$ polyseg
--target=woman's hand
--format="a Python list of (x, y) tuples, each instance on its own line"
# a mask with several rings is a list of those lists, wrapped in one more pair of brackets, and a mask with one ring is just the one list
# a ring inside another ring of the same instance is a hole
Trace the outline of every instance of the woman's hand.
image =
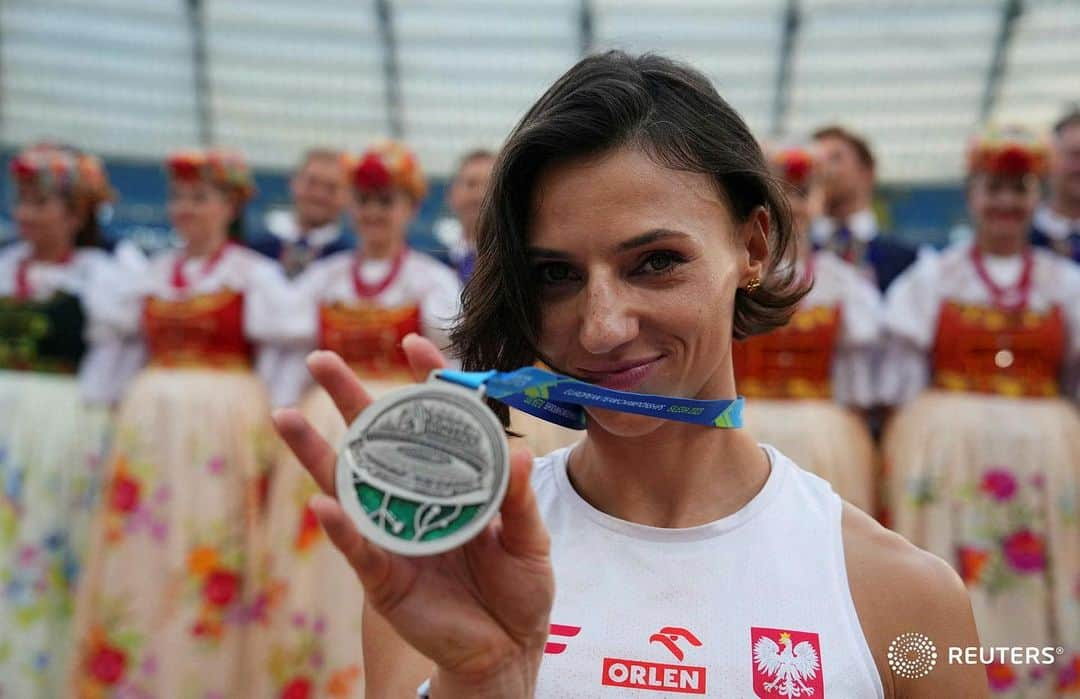
[[(510, 482), (500, 513), (481, 534), (458, 549), (436, 556), (413, 558), (389, 553), (363, 538), (335, 498), (336, 452), (295, 409), (278, 410), (273, 419), (279, 433), (325, 494), (314, 496), (310, 504), (326, 532), (357, 573), (369, 604), (379, 612), (407, 642), (435, 663), (438, 668), (432, 684), (432, 696), (531, 697), (548, 632), (548, 619), (554, 595), (554, 578), (549, 556), (549, 537), (541, 519), (529, 481), (532, 457), (526, 449), (512, 450)], [(331, 352), (315, 352), (308, 359), (309, 370), (332, 398), (349, 425), (373, 401), (341, 358)], [(409, 334), (402, 343), (416, 379), (425, 380), (430, 372), (447, 364), (431, 341)]]

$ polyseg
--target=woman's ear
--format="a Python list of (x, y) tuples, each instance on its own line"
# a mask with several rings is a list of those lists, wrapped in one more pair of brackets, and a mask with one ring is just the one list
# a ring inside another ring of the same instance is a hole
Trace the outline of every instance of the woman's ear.
[(740, 272), (740, 286), (744, 287), (752, 280), (761, 280), (769, 257), (769, 233), (771, 221), (768, 211), (764, 206), (759, 206), (752, 213), (746, 222), (742, 224), (741, 237), (745, 251), (742, 268)]

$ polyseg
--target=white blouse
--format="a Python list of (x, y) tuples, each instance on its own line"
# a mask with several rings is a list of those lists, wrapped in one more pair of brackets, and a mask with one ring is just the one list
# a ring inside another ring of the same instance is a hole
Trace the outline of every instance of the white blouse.
[[(85, 313), (84, 340), (88, 346), (79, 366), (78, 377), (80, 392), (86, 402), (94, 404), (110, 404), (116, 401), (126, 382), (142, 362), (142, 345), (114, 335), (89, 309), (88, 299), (95, 280), (112, 262), (110, 256), (102, 250), (78, 248), (67, 263), (30, 262), (25, 275), (33, 300), (44, 301), (60, 291), (80, 298)], [(16, 278), (19, 266), (31, 255), (31, 246), (20, 241), (0, 251), (0, 296), (13, 296), (16, 292)]]
[(256, 371), (270, 388), (272, 377), (259, 370), (261, 355), (267, 352), (269, 339), (260, 332), (268, 323), (262, 316), (276, 313), (275, 309), (267, 307), (260, 299), (280, 297), (287, 282), (277, 263), (247, 248), (231, 244), (215, 264), (209, 266), (205, 257), (188, 258), (182, 265), (182, 273), (187, 283), (182, 290), (173, 283), (175, 264), (184, 251), (177, 249), (165, 251), (148, 260), (138, 261), (132, 256), (115, 255), (110, 264), (103, 266), (93, 280), (85, 301), (96, 324), (111, 336), (129, 341), (142, 339), (142, 316), (145, 299), (151, 297), (174, 300), (229, 290), (244, 294), (244, 334), (256, 347)]
[(876, 399), (874, 371), (876, 355), (879, 351), (881, 339), (882, 299), (878, 288), (855, 267), (827, 249), (813, 254), (814, 286), (801, 303), (802, 308), (839, 305), (841, 309), (841, 325), (832, 362), (832, 384), (834, 401), (860, 407), (870, 407)]
[[(318, 342), (320, 306), (327, 304), (355, 302), (359, 300), (353, 276), (355, 252), (344, 251), (315, 262), (292, 282), (281, 297), (281, 288), (272, 289), (279, 295), (257, 294), (257, 303), (261, 308), (259, 333), (277, 346), (275, 350), (263, 358), (265, 371), (272, 376), (272, 401), (277, 406), (296, 404), (311, 380), (304, 361), (307, 354), (316, 348)], [(378, 306), (389, 308), (410, 305), (419, 306), (422, 333), (442, 349), (449, 348), (449, 331), (460, 310), (461, 285), (454, 271), (426, 254), (408, 249), (397, 277), (384, 289), (368, 300)], [(365, 284), (375, 285), (386, 279), (392, 268), (392, 260), (362, 260), (358, 273)]]
[[(993, 302), (991, 292), (979, 276), (970, 259), (972, 240), (965, 240), (938, 252), (928, 248), (922, 249), (916, 262), (892, 284), (886, 295), (885, 318), (886, 350), (879, 378), (878, 392), (882, 403), (896, 405), (912, 399), (928, 385), (930, 378), (930, 357), (937, 329), (939, 310), (943, 301), (950, 300), (966, 304), (990, 306)], [(1064, 314), (1067, 327), (1065, 389), (1066, 394), (1078, 395), (1075, 377), (1080, 358), (1080, 269), (1073, 261), (1035, 247), (1028, 309), (1042, 313), (1058, 305)], [(998, 286), (1007, 288), (1018, 283), (1023, 270), (1023, 256), (998, 257), (986, 255), (984, 259), (987, 274)]]

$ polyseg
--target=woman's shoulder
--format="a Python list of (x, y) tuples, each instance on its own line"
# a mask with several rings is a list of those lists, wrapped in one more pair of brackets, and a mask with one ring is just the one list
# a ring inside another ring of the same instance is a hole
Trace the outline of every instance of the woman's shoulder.
[(547, 501), (556, 494), (558, 480), (560, 473), (564, 473), (567, 466), (567, 461), (571, 447), (562, 447), (544, 455), (534, 457), (530, 481), (532, 488), (541, 502)]
[[(939, 648), (977, 644), (977, 635), (967, 589), (957, 572), (942, 559), (917, 547), (898, 534), (886, 528), (854, 506), (844, 502), (842, 520), (843, 547), (849, 587), (865, 637), (882, 674), (883, 681), (896, 684), (904, 682), (888, 673), (887, 655), (890, 643), (902, 634), (914, 632), (930, 638)], [(886, 696), (901, 696), (905, 693), (893, 686), (891, 693), (886, 686)]]
[(22, 259), (30, 254), (30, 246), (26, 243), (22, 241), (15, 242), (6, 244), (0, 247), (0, 265), (5, 266), (12, 266)]
[(456, 273), (449, 267), (434, 257), (424, 252), (409, 248), (405, 261), (409, 276), (422, 279), (442, 285), (460, 286)]
[(355, 259), (355, 253), (351, 250), (342, 250), (323, 257), (312, 262), (300, 276), (316, 277), (335, 274), (351, 269)]

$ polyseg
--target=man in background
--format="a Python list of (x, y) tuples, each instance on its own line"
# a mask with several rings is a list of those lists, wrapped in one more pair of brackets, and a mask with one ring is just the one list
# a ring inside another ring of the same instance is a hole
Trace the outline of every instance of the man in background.
[(343, 156), (340, 152), (331, 149), (315, 148), (306, 152), (289, 183), (294, 205), (292, 211), (270, 216), (267, 223), (268, 231), (251, 241), (251, 247), (278, 261), (290, 278), (295, 277), (315, 260), (352, 247), (352, 242), (342, 229), (341, 216), (348, 192)]
[(811, 235), (816, 247), (830, 249), (868, 274), (883, 292), (896, 277), (914, 261), (916, 255), (912, 248), (883, 236), (872, 207), (875, 188), (875, 158), (867, 142), (860, 136), (841, 126), (831, 125), (818, 130), (812, 135), (820, 156), (819, 170), (823, 199), (823, 215), (814, 222)]
[(481, 206), (489, 184), (496, 156), (490, 150), (476, 149), (466, 154), (461, 160), (448, 190), (448, 203), (460, 226), (460, 236), (448, 246), (448, 252), (452, 263), (457, 270), (460, 280), (464, 283), (472, 273), (476, 252), (476, 231)]
[(1036, 212), (1033, 224), (1032, 241), (1035, 245), (1049, 248), (1080, 263), (1080, 107), (1074, 106), (1055, 123), (1051, 138), (1048, 175), (1049, 197)]

